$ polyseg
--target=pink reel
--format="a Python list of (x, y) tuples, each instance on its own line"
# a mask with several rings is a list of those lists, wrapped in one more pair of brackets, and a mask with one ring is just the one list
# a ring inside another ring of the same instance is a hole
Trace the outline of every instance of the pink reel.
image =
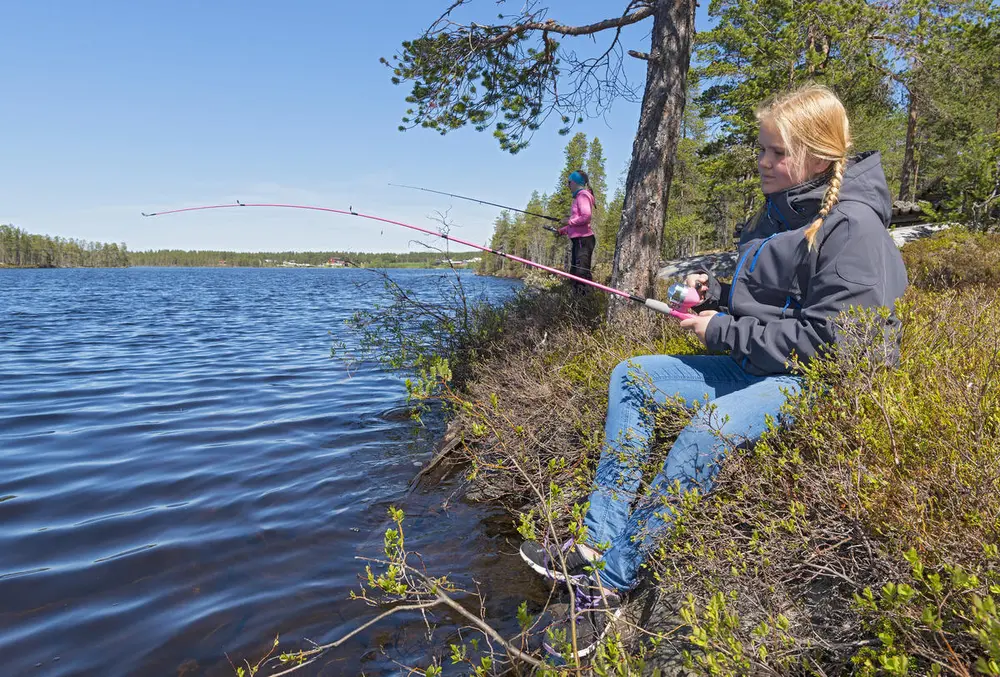
[(702, 299), (696, 289), (683, 284), (675, 283), (668, 288), (667, 301), (673, 312), (671, 314), (682, 319), (689, 318), (691, 308), (702, 303)]
[(659, 312), (670, 315), (682, 320), (694, 317), (690, 312), (691, 308), (701, 303), (702, 299), (695, 289), (682, 284), (674, 284), (669, 287), (666, 301), (660, 301), (652, 298), (632, 297), (633, 299), (641, 302), (647, 307)]

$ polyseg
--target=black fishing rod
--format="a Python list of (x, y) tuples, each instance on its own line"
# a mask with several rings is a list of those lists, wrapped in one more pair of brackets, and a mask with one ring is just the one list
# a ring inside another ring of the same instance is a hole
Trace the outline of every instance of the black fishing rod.
[[(561, 219), (552, 216), (530, 212), (523, 210), (478, 199), (426, 188), (391, 183), (387, 184), (391, 186), (423, 191), (452, 197), (495, 207), (545, 219), (558, 223), (562, 223)], [(547, 226), (542, 227), (551, 232), (557, 232), (557, 230)]]

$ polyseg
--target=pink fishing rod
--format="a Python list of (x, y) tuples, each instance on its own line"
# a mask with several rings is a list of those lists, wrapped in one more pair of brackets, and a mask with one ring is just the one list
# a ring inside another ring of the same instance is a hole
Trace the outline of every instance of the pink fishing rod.
[(636, 302), (656, 311), (682, 319), (687, 319), (693, 316), (687, 311), (693, 306), (701, 302), (698, 293), (692, 288), (676, 284), (669, 289), (670, 304), (613, 288), (536, 262), (470, 242), (445, 234), (398, 221), (357, 212), (351, 208), (345, 210), (316, 206), (273, 203), (238, 203), (189, 207), (150, 213), (141, 212), (144, 217), (154, 217), (187, 212), (248, 207), (293, 209), (317, 211), (352, 216), (403, 227), (477, 249), (492, 254), (569, 279)]

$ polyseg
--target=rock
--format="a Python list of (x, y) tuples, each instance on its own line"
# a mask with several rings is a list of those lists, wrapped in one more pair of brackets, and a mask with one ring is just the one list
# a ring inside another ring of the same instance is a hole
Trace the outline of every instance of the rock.
[[(732, 251), (707, 254), (664, 262), (657, 275), (658, 280), (672, 281), (684, 278), (687, 274), (702, 269), (709, 270), (718, 277), (727, 278), (732, 277), (737, 261), (737, 251)], [(931, 235), (942, 230), (949, 228), (951, 224), (918, 224), (890, 229), (888, 231), (899, 248), (910, 241)]]
[(907, 242), (932, 235), (937, 232), (949, 228), (951, 224), (918, 224), (914, 225), (890, 229), (890, 233), (898, 247), (902, 247)]
[(666, 262), (657, 274), (657, 278), (663, 280), (671, 280), (675, 278), (683, 278), (688, 274), (700, 269), (710, 270), (715, 276), (730, 277), (736, 266), (737, 255), (736, 251), (713, 253)]

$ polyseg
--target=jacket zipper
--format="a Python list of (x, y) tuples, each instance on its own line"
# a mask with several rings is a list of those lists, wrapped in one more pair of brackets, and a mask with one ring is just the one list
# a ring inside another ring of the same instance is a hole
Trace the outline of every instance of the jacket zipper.
[(733, 277), (730, 289), (728, 306), (730, 314), (735, 316), (735, 310), (733, 306), (734, 292), (739, 279), (740, 271), (747, 257), (750, 253), (750, 249), (748, 248), (739, 261)]
[(770, 239), (772, 239), (777, 234), (773, 234), (764, 240), (758, 248), (752, 261), (748, 272), (752, 273), (754, 271), (758, 258), (764, 247)]

